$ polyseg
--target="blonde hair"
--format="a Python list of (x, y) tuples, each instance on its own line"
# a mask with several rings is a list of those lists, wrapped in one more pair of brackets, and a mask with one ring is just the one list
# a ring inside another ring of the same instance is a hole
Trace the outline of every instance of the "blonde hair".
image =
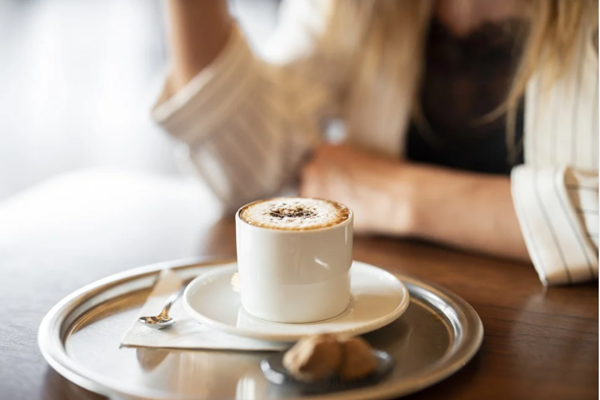
[[(369, 120), (373, 123), (369, 128), (383, 135), (400, 128), (398, 110), (403, 102), (409, 101), (413, 119), (419, 117), (417, 97), (423, 56), (424, 39), (431, 13), (432, 2), (419, 0), (333, 0), (329, 23), (322, 45), (325, 52), (335, 53), (336, 57), (353, 66), (349, 72), (346, 115), (351, 129), (354, 121)], [(523, 5), (529, 18), (529, 28), (523, 51), (505, 102), (487, 116), (481, 116), (488, 120), (507, 115), (507, 142), (513, 143), (516, 110), (530, 78), (542, 63), (550, 71), (545, 82), (548, 86), (563, 75), (572, 57), (581, 34), (591, 34), (598, 24), (598, 0), (525, 0)], [(368, 113), (369, 118), (357, 117), (362, 113)]]

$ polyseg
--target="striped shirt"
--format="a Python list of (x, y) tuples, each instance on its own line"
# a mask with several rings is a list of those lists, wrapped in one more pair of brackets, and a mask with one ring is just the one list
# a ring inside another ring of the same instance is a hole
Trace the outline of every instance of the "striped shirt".
[[(273, 44), (262, 54), (252, 50), (237, 26), (226, 47), (214, 61), (177, 93), (170, 94), (167, 86), (153, 111), (153, 117), (165, 130), (183, 144), (191, 164), (228, 210), (233, 210), (250, 201), (278, 193), (297, 176), (305, 157), (322, 139), (324, 121), (339, 110), (335, 72), (322, 65), (308, 63), (306, 55), (315, 49), (315, 33), (324, 29), (324, 19), (314, 18), (320, 14), (309, 1), (295, 1), (293, 6), (283, 7), (282, 23), (275, 34)], [(572, 65), (564, 76), (547, 91), (542, 91), (544, 70), (539, 70), (529, 82), (525, 97), (524, 164), (513, 168), (511, 175), (513, 202), (531, 259), (543, 285), (570, 284), (598, 278), (598, 54), (591, 38), (582, 35)], [(386, 153), (403, 147), (389, 145), (405, 140), (406, 129), (399, 129), (394, 137), (384, 139), (367, 131), (354, 132), (354, 143)]]

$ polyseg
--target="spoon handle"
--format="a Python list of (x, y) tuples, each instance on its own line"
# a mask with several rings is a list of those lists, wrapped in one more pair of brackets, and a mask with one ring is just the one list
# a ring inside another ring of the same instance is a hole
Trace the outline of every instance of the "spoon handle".
[(183, 285), (178, 291), (174, 293), (168, 298), (166, 303), (163, 309), (160, 314), (162, 316), (167, 316), (169, 311), (171, 307), (184, 292), (187, 285)]

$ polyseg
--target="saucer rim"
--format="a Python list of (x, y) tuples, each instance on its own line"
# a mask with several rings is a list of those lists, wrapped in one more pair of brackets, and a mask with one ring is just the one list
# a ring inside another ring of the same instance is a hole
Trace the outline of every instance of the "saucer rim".
[[(307, 335), (303, 333), (289, 334), (273, 333), (241, 328), (233, 325), (217, 321), (197, 311), (190, 303), (191, 290), (201, 282), (216, 276), (232, 274), (238, 271), (237, 261), (219, 266), (215, 264), (216, 268), (199, 275), (190, 282), (184, 292), (182, 300), (184, 309), (191, 318), (213, 329), (234, 335), (261, 340), (281, 342), (294, 342)], [(255, 317), (245, 311), (248, 316), (263, 323), (278, 325), (302, 325), (323, 324), (323, 330), (342, 335), (361, 335), (381, 328), (398, 319), (406, 310), (410, 302), (410, 295), (407, 288), (396, 275), (382, 268), (369, 264), (353, 260), (352, 268), (357, 267), (364, 270), (374, 270), (378, 273), (387, 275), (394, 283), (399, 285), (401, 298), (397, 306), (392, 311), (385, 315), (350, 328), (335, 330), (327, 330), (327, 324), (343, 318), (354, 305), (355, 301), (351, 301), (348, 307), (339, 315), (326, 320), (304, 323), (284, 323), (265, 320)]]

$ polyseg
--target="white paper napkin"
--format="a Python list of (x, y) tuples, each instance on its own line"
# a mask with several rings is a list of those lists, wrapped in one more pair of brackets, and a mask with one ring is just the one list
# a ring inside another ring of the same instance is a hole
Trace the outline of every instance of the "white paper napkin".
[(255, 351), (267, 351), (282, 350), (288, 347), (285, 343), (264, 341), (232, 335), (209, 328), (191, 319), (185, 311), (182, 304), (182, 297), (172, 306), (169, 315), (177, 321), (172, 327), (160, 330), (149, 328), (137, 322), (137, 318), (141, 316), (149, 316), (159, 314), (170, 295), (178, 290), (184, 282), (171, 270), (163, 270), (159, 276), (154, 288), (140, 312), (120, 341), (123, 346), (149, 347), (156, 348), (209, 349)]

